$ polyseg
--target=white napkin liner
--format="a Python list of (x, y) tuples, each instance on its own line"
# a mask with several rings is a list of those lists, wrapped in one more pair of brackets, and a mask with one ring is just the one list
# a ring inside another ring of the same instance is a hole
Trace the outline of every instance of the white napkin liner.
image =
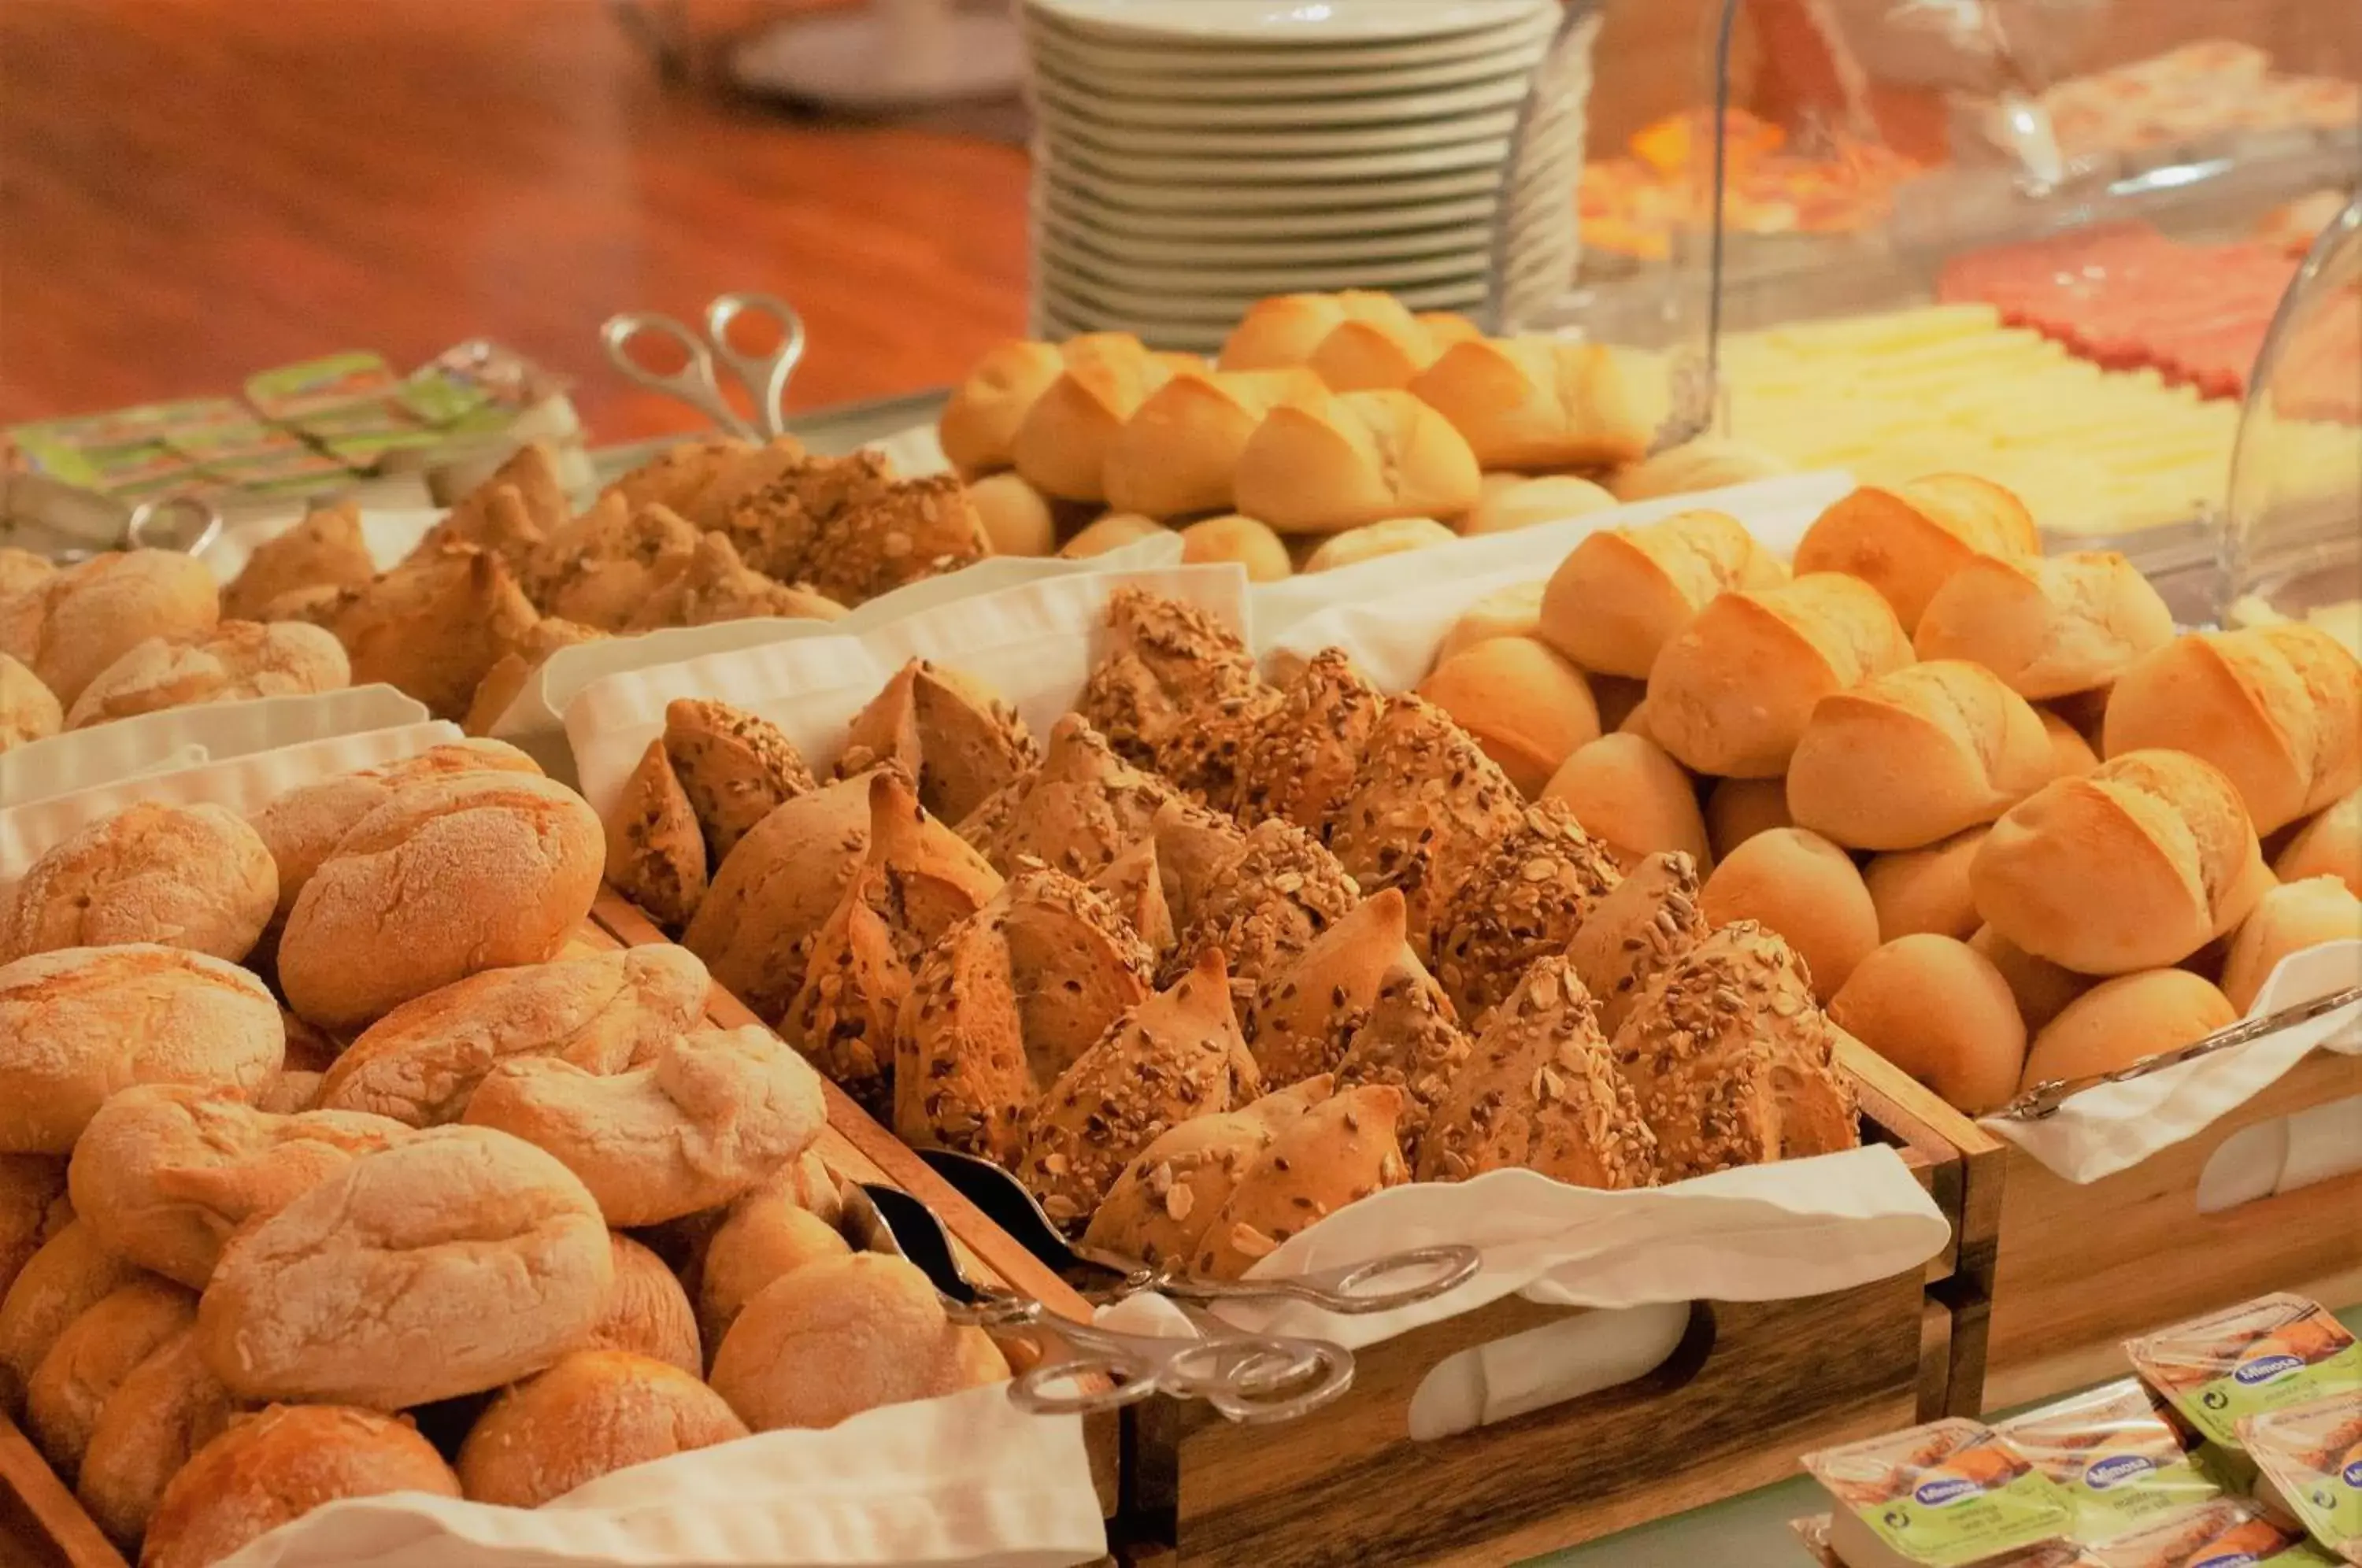
[[(384, 571), (401, 563), (446, 513), (439, 508), (363, 509), (360, 517), (362, 538), (378, 570)], [(292, 529), (304, 520), (301, 511), (292, 513), (230, 524), (200, 556), (223, 585), (230, 584), (241, 573), (259, 546)]]

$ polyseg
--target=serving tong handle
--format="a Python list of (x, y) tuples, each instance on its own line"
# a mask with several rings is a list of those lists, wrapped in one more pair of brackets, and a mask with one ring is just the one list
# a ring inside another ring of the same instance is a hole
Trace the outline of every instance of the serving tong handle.
[(2332, 992), (2258, 1018), (2241, 1021), (2174, 1050), (2155, 1054), (2108, 1073), (2042, 1082), (1991, 1115), (1996, 1120), (2043, 1121), (2056, 1114), (2067, 1099), (2088, 1089), (2129, 1080), (2215, 1054), (2326, 1014), (2362, 1000), (2362, 985)]

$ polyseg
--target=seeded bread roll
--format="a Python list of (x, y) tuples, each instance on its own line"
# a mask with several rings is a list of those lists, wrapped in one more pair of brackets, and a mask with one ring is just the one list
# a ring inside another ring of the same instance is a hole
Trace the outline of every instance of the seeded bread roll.
[(102, 1104), (113, 1095), (145, 1082), (222, 1087), (250, 1101), (283, 1064), (284, 1036), (276, 1002), (258, 977), (219, 959), (174, 948), (136, 944), (45, 953), (0, 967), (0, 1153), (67, 1154)]
[(1788, 572), (1737, 520), (1720, 513), (1695, 510), (1629, 529), (1605, 530), (1586, 536), (1552, 573), (1542, 600), (1540, 636), (1586, 670), (1642, 679), (1648, 678), (1659, 652), (1718, 595), (1731, 589), (1772, 589), (1787, 581)]
[(2110, 758), (2142, 748), (2170, 747), (2197, 755), (2222, 770), (2237, 786), (2258, 834), (2268, 834), (2302, 815), (2319, 811), (2362, 784), (2362, 664), (2330, 635), (2310, 624), (2281, 624), (2225, 633), (2197, 633), (2174, 640), (2124, 670), (2108, 700), (2103, 747)]
[(201, 1301), (197, 1323), (209, 1365), (238, 1398), (342, 1402), (391, 1411), (493, 1387), (540, 1369), (580, 1342), (600, 1319), (614, 1282), (611, 1245), (594, 1198), (559, 1161), (516, 1138), (479, 1127), (431, 1129), (389, 1148), (362, 1155), (261, 1223), (238, 1232), (225, 1249)]
[(1922, 849), (1875, 856), (1863, 867), (1861, 876), (1877, 911), (1880, 940), (1887, 943), (1907, 934), (1927, 933), (1966, 941), (1981, 926), (1970, 880), (1970, 867), (1989, 830), (1975, 827)]
[(279, 950), (278, 969), (290, 1006), (311, 1021), (331, 1029), (359, 1029), (415, 998), (488, 968), (543, 962), (554, 956), (587, 914), (599, 886), (604, 860), (603, 825), (584, 801), (558, 784), (525, 774), (465, 775), (409, 784), (348, 833), (305, 886), (289, 915)]
[[(2273, 888), (2263, 895), (2234, 937), (2223, 971), (2222, 988), (2232, 1005), (2243, 1014), (2249, 1010), (2280, 959), (2320, 944), (2362, 938), (2362, 901), (2340, 879), (2325, 875)], [(2340, 981), (2354, 984), (2362, 976)]]
[(1239, 1110), (1198, 1116), (1162, 1133), (1128, 1164), (1093, 1215), (1084, 1236), (1087, 1244), (1151, 1264), (1191, 1260), (1240, 1184), (1284, 1129), (1332, 1094), (1332, 1078), (1322, 1074), (1264, 1096)]
[(458, 547), (413, 558), (360, 591), (357, 598), (336, 611), (328, 625), (348, 654), (352, 684), (389, 683), (425, 704), (436, 717), (457, 721), (467, 714), (479, 687), (492, 666), (527, 636), (539, 615), (502, 557), (473, 547)]
[(1176, 375), (1152, 392), (1126, 420), (1107, 449), (1103, 480), (1106, 498), (1112, 510), (1161, 519), (1198, 513), (1228, 511), (1234, 503), (1234, 480), (1240, 456), (1260, 421), (1274, 406), (1320, 398), (1327, 391), (1316, 375), (1302, 367), (1256, 371), (1214, 371)]
[(1473, 1052), (1473, 1040), (1458, 1026), (1451, 1005), (1433, 981), (1422, 973), (1398, 969), (1384, 980), (1372, 1005), (1361, 1014), (1333, 1079), (1339, 1090), (1379, 1086), (1399, 1091), (1403, 1098), (1396, 1127), (1405, 1165), (1414, 1169), (1423, 1152), (1427, 1133), (1461, 1077)]
[(2055, 754), (2037, 713), (1983, 667), (1955, 660), (1906, 665), (1822, 699), (1814, 707), (1786, 771), (1788, 804), (1796, 823), (1852, 849), (1893, 850), (1919, 848), (1994, 818), (2055, 778)]
[(1724, 778), (1715, 780), (1706, 795), (1704, 812), (1712, 853), (1716, 859), (1727, 857), (1749, 837), (1772, 829), (1795, 825), (1787, 807), (1785, 776), (1769, 778)]
[(1974, 1116), (1997, 1110), (2015, 1095), (2026, 1054), (2026, 1031), (2010, 988), (1999, 969), (1966, 944), (1947, 936), (1918, 933), (1891, 941), (1865, 956), (1827, 1004), (1831, 1021), (1963, 1111)]
[(1439, 410), (1466, 438), (1483, 469), (1533, 469), (1608, 466), (1638, 459), (1649, 442), (1612, 351), (1598, 344), (1544, 337), (1465, 341), (1447, 348), (1409, 384), (1411, 393)]
[(707, 851), (696, 818), (660, 738), (650, 741), (605, 821), (605, 879), (661, 926), (675, 932), (684, 928), (702, 899), (708, 884)]
[(136, 1549), (166, 1487), (193, 1452), (226, 1428), (234, 1408), (228, 1395), (204, 1362), (193, 1322), (161, 1342), (124, 1377), (102, 1405), (83, 1452), (76, 1483), (76, 1496), (98, 1525), (127, 1552)]
[(0, 651), (27, 665), (69, 712), (94, 678), (134, 646), (150, 638), (193, 639), (212, 630), (219, 617), (217, 589), (210, 569), (194, 557), (171, 550), (143, 549), (101, 555), (51, 577), (11, 603), (9, 615), (0, 618)]
[(1938, 473), (1888, 489), (1864, 486), (1838, 501), (1819, 517), (1798, 544), (1794, 564), (1798, 573), (1844, 572), (1865, 580), (1887, 599), (1906, 635), (1915, 628), (1928, 602), (1956, 570), (1978, 555), (2039, 555), (2039, 534), (2023, 502), (2001, 486), (1966, 475)]
[(1195, 1253), (1190, 1271), (1204, 1277), (1238, 1279), (1290, 1238), (1361, 1198), (1408, 1180), (1396, 1129), (1406, 1097), (1396, 1088), (1373, 1086), (1341, 1090), (1281, 1124), (1270, 1144), (1234, 1186)]
[(1282, 701), (1252, 741), (1240, 766), (1235, 810), (1243, 823), (1275, 815), (1310, 832), (1321, 833), (1349, 791), (1385, 698), (1362, 674), (1342, 649), (1322, 648), (1282, 688)]
[(1508, 475), (1516, 482), (1497, 487), (1488, 486), (1474, 507), (1459, 521), (1458, 531), (1463, 536), (1477, 536), (1570, 520), (1617, 506), (1616, 498), (1595, 482), (1572, 475), (1549, 475), (1531, 479)]
[(2238, 1011), (2221, 991), (2202, 977), (2180, 968), (2161, 968), (2123, 975), (2105, 980), (2072, 1001), (2036, 1035), (2024, 1068), (2022, 1089), (2053, 1080), (2069, 1080), (2116, 1071), (2145, 1057), (2184, 1046), (2237, 1021)]
[(1241, 453), (1235, 478), (1236, 507), (1286, 534), (1330, 534), (1394, 518), (1451, 516), (1470, 509), (1479, 498), (1479, 467), (1466, 442), (1440, 414), (1406, 392), (1346, 392), (1326, 398), (1275, 407), (1266, 415)]
[(67, 1325), (40, 1362), (28, 1384), (26, 1404), (27, 1426), (36, 1443), (61, 1476), (72, 1478), (77, 1470), (104, 1406), (142, 1360), (193, 1321), (196, 1298), (191, 1292), (164, 1281), (144, 1278), (127, 1283), (91, 1306)]
[(1408, 975), (1433, 984), (1406, 939), (1405, 905), (1399, 889), (1387, 889), (1368, 899), (1318, 937), (1261, 991), (1244, 1015), (1242, 1029), (1266, 1085), (1278, 1088), (1334, 1071), (1383, 985), (1395, 975)]
[(1226, 799), (1235, 787), (1240, 754), (1264, 713), (1279, 705), (1279, 693), (1262, 680), (1255, 660), (1235, 630), (1198, 606), (1126, 585), (1109, 594), (1104, 650), (1075, 703), (1075, 712), (1098, 729), (1119, 756), (1139, 767), (1155, 768), (1175, 788), (1198, 799)]
[(2090, 775), (2054, 781), (1999, 818), (1970, 864), (1970, 883), (1979, 913), (1996, 933), (2028, 953), (2084, 974), (2108, 975), (2177, 963), (2238, 925), (2271, 880), (2239, 794), (2223, 773), (2197, 757), (2172, 751), (2137, 751), (2115, 757)]
[(1538, 639), (1497, 636), (1442, 662), (1418, 687), (1418, 695), (1436, 705), (1473, 737), (1525, 796), (1537, 798), (1573, 755), (1599, 738), (1600, 726), (1592, 694), (1581, 672)]
[(149, 1526), (141, 1558), (142, 1568), (205, 1568), (238, 1552), (245, 1545), (324, 1505), (343, 1498), (409, 1492), (455, 1498), (462, 1494), (458, 1479), (407, 1419), (340, 1406), (275, 1406), (238, 1420), (202, 1447), (165, 1489)]
[(61, 1334), (91, 1308), (117, 1289), (150, 1276), (106, 1250), (90, 1226), (70, 1220), (30, 1255), (0, 1301), (0, 1411), (21, 1414), (28, 1384)]
[(980, 359), (948, 399), (938, 420), (938, 437), (947, 459), (962, 476), (971, 478), (1010, 467), (1014, 459), (1014, 439), (1032, 404), (1063, 373), (1066, 364), (1056, 345), (1014, 340), (996, 347)]
[(2362, 897), (2362, 789), (2357, 789), (2323, 810), (2286, 845), (2274, 865), (2281, 881), (2296, 881), (2325, 874), (2340, 878), (2358, 897)]
[(1788, 827), (1751, 837), (1705, 879), (1699, 902), (1709, 925), (1720, 927), (1749, 919), (1784, 938), (1808, 971), (1815, 997), (1825, 1004), (1844, 986), (1857, 966), (1878, 945), (1880, 932), (1876, 909), (1861, 877), (1841, 847), (1807, 830)]
[(1686, 853), (1703, 867), (1714, 864), (1693, 778), (1654, 742), (1639, 734), (1615, 734), (1601, 736), (1573, 750), (1540, 791), (1544, 799), (1562, 801), (1585, 827), (1605, 841), (1621, 868), (1662, 850)]
[(1912, 663), (1911, 646), (1884, 600), (1860, 580), (1835, 573), (1813, 573), (1776, 588), (1725, 591), (1666, 644), (1649, 673), (1648, 734), (1694, 772), (1732, 777), (1770, 777), (1783, 773), (1819, 701)]
[(1991, 669), (2022, 697), (2036, 701), (2106, 687), (2130, 664), (2173, 639), (2173, 617), (2161, 597), (2125, 556), (2110, 552), (2088, 552), (2048, 558), (2027, 555), (1974, 555), (1952, 571), (1926, 603), (1915, 631), (1915, 646), (1921, 659), (1966, 659)]
[(1019, 473), (1047, 496), (1076, 502), (1104, 502), (1106, 463), (1124, 425), (1153, 393), (1174, 376), (1173, 366), (1137, 346), (1116, 341), (1105, 352), (1066, 353), (1060, 374), (1031, 403), (1010, 445), (1011, 461)]
[(1587, 911), (1620, 880), (1610, 847), (1590, 834), (1562, 801), (1544, 801), (1529, 807), (1495, 840), (1446, 905), (1435, 927), (1434, 959), (1444, 990), (1472, 1028), (1481, 1029), (1491, 1010), (1511, 993), (1532, 963), (1564, 950), (1589, 919)]
[(1080, 878), (1098, 875), (1127, 849), (1146, 840), (1157, 811), (1175, 796), (1164, 781), (1123, 761), (1082, 716), (1069, 712), (1053, 726), (1041, 765), (983, 804), (959, 825), (961, 836), (1005, 875), (1015, 873), (1026, 856)]
[(668, 704), (664, 739), (666, 750), (693, 812), (713, 865), (722, 865), (743, 838), (778, 806), (817, 788), (811, 772), (787, 736), (766, 720), (718, 701), (683, 697)]
[(1565, 950), (1578, 977), (1598, 1004), (1601, 1028), (1612, 1040), (1633, 1007), (1648, 993), (1655, 980), (1707, 934), (1709, 926), (1700, 906), (1702, 890), (1696, 864), (1686, 855), (1672, 852), (1651, 855), (1606, 892), (1588, 900), (1578, 911), (1580, 922)]
[(288, 594), (310, 588), (362, 589), (376, 576), (377, 569), (363, 535), (359, 510), (348, 502), (313, 509), (295, 525), (257, 545), (236, 580), (220, 591), (220, 613), (224, 618), (251, 621), (268, 620), (270, 605)]
[(0, 963), (74, 947), (157, 944), (235, 961), (247, 957), (270, 919), (278, 896), (277, 870), (269, 849), (250, 826), (224, 806), (141, 802), (98, 821), (61, 841), (32, 864), (17, 889), (0, 935)]
[(476, 1420), (460, 1450), (455, 1465), (464, 1494), (473, 1502), (531, 1509), (613, 1472), (745, 1437), (748, 1430), (724, 1400), (694, 1375), (657, 1360), (613, 1349), (589, 1349), (569, 1353), (547, 1370), (502, 1392)]
[(1035, 764), (1039, 754), (1021, 717), (981, 682), (956, 670), (917, 658), (905, 663), (875, 700), (853, 719), (836, 772), (844, 778), (892, 761), (917, 780), (920, 804), (942, 821), (955, 823)]
[(847, 1255), (852, 1251), (833, 1222), (801, 1203), (792, 1183), (771, 1179), (733, 1202), (708, 1246), (699, 1275), (697, 1323), (707, 1352), (716, 1351), (746, 1302), (778, 1278), (810, 1264)]
[(295, 621), (264, 624), (228, 621), (193, 641), (175, 642), (157, 636), (133, 646), (91, 679), (67, 716), (67, 727), (73, 729), (173, 708), (338, 690), (349, 684), (349, 667), (344, 649), (326, 630)]
[(57, 699), (27, 666), (5, 653), (0, 653), (0, 752), (59, 734), (64, 726), (64, 713)]

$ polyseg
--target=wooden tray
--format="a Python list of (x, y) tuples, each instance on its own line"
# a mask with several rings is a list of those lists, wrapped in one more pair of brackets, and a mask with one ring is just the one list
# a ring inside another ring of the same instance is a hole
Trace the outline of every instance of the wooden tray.
[(2211, 1215), (2197, 1212), (2198, 1182), (2210, 1159), (2233, 1136), (2296, 1112), (2362, 1095), (2362, 1058), (2315, 1051), (2259, 1095), (2191, 1138), (2115, 1176), (2081, 1186), (2062, 1179), (2013, 1144), (2008, 1146), (1984, 1407), (1996, 1410), (2081, 1386), (2123, 1372), (2122, 1340), (2270, 1291), (2294, 1289), (2334, 1309), (2362, 1302), (2362, 1173), (2350, 1174)]

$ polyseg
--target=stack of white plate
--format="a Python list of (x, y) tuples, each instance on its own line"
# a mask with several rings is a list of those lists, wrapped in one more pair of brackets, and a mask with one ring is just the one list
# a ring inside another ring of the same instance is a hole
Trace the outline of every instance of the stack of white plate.
[(1163, 348), (1211, 349), (1253, 302), (1274, 293), (1358, 288), (1391, 291), (1414, 309), (1468, 311), (1496, 325), (1533, 314), (1569, 288), (1579, 259), (1576, 206), (1593, 20), (1570, 28), (1560, 0), (1023, 0), (1036, 126), (1032, 210), (1034, 332), (1054, 337), (1102, 329), (1133, 330)]

